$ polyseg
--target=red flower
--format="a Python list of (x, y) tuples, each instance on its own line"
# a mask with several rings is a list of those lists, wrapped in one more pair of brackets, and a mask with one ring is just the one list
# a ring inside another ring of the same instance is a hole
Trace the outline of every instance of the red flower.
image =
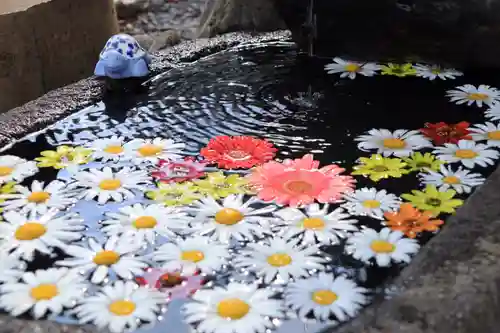
[(156, 170), (151, 173), (152, 178), (157, 178), (161, 182), (168, 183), (177, 182), (181, 182), (193, 179), (199, 178), (204, 175), (204, 169), (207, 163), (202, 161), (203, 162), (198, 162), (195, 158), (191, 157), (185, 157), (184, 160), (177, 161), (161, 160), (159, 162)]
[(201, 150), (201, 154), (205, 159), (211, 163), (216, 163), (219, 168), (231, 169), (242, 168), (250, 168), (254, 166), (262, 164), (273, 159), (277, 150), (270, 142), (248, 136), (238, 136), (234, 137), (226, 136), (219, 136), (210, 140), (207, 146)]
[(432, 139), (436, 145), (441, 145), (445, 143), (451, 143), (456, 144), (460, 140), (472, 140), (469, 129), (468, 128), (470, 124), (467, 122), (463, 121), (456, 124), (447, 124), (443, 122), (435, 123), (425, 123), (425, 128), (419, 130), (426, 136)]

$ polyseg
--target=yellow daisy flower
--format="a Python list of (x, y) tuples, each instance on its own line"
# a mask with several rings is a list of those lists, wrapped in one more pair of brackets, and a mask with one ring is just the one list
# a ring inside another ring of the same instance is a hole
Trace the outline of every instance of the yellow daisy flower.
[(381, 66), (381, 74), (384, 75), (389, 75), (401, 77), (412, 76), (416, 75), (416, 71), (411, 63), (402, 64), (397, 64), (389, 63), (389, 64)]
[(169, 183), (171, 184), (159, 183), (158, 185), (158, 189), (151, 191), (146, 192), (146, 196), (150, 199), (163, 204), (166, 206), (175, 206), (188, 205), (201, 198), (203, 196), (196, 192), (196, 187), (190, 182), (185, 182), (183, 183)]
[(226, 176), (221, 172), (215, 172), (211, 173), (208, 173), (206, 178), (204, 179), (195, 180), (194, 182), (197, 187), (198, 191), (206, 195), (212, 196), (214, 199), (218, 199), (226, 197), (232, 194), (238, 194), (247, 193), (249, 190), (246, 185), (247, 185), (248, 181), (237, 174), (233, 174)]
[(359, 175), (368, 176), (372, 180), (376, 182), (384, 178), (388, 178), (392, 177), (399, 178), (403, 175), (410, 172), (406, 169), (406, 163), (399, 158), (384, 158), (379, 154), (375, 154), (367, 158), (361, 157), (359, 160), (361, 163), (353, 167), (354, 171), (350, 174), (355, 175)]
[(78, 165), (89, 163), (91, 158), (92, 150), (86, 148), (80, 147), (72, 147), (64, 145), (57, 147), (56, 151), (47, 150), (41, 152), (42, 157), (39, 157), (34, 160), (40, 162), (36, 165), (39, 167), (52, 167), (56, 169), (60, 169), (77, 166)]
[(456, 208), (463, 204), (463, 200), (459, 199), (453, 199), (457, 192), (451, 189), (444, 191), (438, 191), (435, 185), (427, 185), (423, 191), (416, 190), (412, 190), (412, 194), (405, 194), (401, 195), (402, 198), (408, 201), (417, 208), (423, 211), (431, 211), (435, 217), (442, 213), (451, 213), (455, 212)]
[(439, 171), (440, 167), (444, 162), (436, 159), (435, 155), (428, 153), (423, 154), (419, 152), (415, 152), (409, 157), (404, 157), (403, 160), (407, 165), (410, 171), (425, 171), (428, 169), (435, 171)]
[[(0, 194), (10, 194), (15, 192), (14, 186), (17, 184), (14, 182), (9, 182), (0, 187)], [(3, 211), (3, 207), (0, 207), (0, 221), (3, 220), (1, 214)], [(0, 203), (1, 203), (5, 201), (4, 199), (0, 199)]]

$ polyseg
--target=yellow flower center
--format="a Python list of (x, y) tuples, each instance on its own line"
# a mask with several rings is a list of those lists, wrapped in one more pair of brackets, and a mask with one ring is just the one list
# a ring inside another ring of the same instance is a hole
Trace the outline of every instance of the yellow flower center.
[(390, 149), (402, 149), (406, 147), (406, 145), (405, 141), (400, 139), (394, 138), (390, 138), (388, 139), (384, 139), (383, 142), (383, 146)]
[(330, 290), (317, 290), (319, 291), (315, 291), (312, 295), (312, 300), (316, 303), (325, 306), (330, 305), (338, 299), (338, 295)]
[(303, 194), (309, 192), (313, 187), (314, 186), (309, 183), (304, 181), (299, 180), (297, 181), (290, 181), (286, 183), (285, 183), (284, 187), (289, 191), (295, 194)]
[(447, 176), (443, 178), (443, 182), (447, 184), (460, 184), (460, 179), (458, 177), (454, 176)]
[(423, 162), (418, 162), (417, 164), (416, 162), (416, 167), (419, 168), (428, 168), (432, 167), (431, 163)]
[(43, 203), (47, 201), (50, 197), (50, 193), (46, 192), (33, 192), (28, 196), (27, 200), (32, 203)]
[(219, 302), (217, 306), (217, 312), (221, 317), (233, 320), (237, 320), (242, 318), (248, 314), (250, 307), (247, 303), (237, 298), (232, 298), (230, 299), (226, 299)]
[(431, 73), (433, 74), (437, 74), (435, 75), (442, 73), (442, 70), (439, 68), (434, 67), (434, 68), (431, 69)]
[(104, 150), (104, 152), (111, 154), (119, 154), (123, 152), (124, 150), (124, 148), (122, 146), (118, 145), (108, 145)]
[(116, 190), (122, 186), (121, 181), (117, 179), (107, 179), (109, 180), (104, 180), (99, 183), (99, 188), (103, 190), (111, 191)]
[(489, 139), (494, 140), (500, 140), (500, 130), (496, 130), (498, 131), (493, 131), (489, 132), (487, 136), (488, 136)]
[(142, 216), (134, 220), (133, 224), (136, 229), (148, 229), (153, 228), (157, 225), (157, 221), (154, 217), (150, 216)]
[(350, 72), (357, 72), (359, 71), (361, 67), (357, 64), (351, 63), (345, 66), (345, 71)]
[(45, 300), (49, 300), (53, 298), (58, 295), (58, 289), (56, 285), (52, 284), (41, 284), (37, 286), (32, 288), (31, 287), (30, 293), (31, 297), (35, 300), (38, 301)]
[(373, 240), (370, 246), (373, 251), (377, 253), (390, 253), (394, 252), (395, 248), (395, 246), (391, 243), (386, 241), (380, 240)]
[(378, 208), (381, 206), (380, 202), (376, 200), (366, 200), (361, 204), (366, 208), (373, 209)]
[(191, 251), (186, 251), (182, 252), (181, 257), (182, 260), (189, 261), (196, 263), (202, 261), (205, 257), (203, 252), (197, 250), (193, 250)]
[(155, 145), (149, 144), (147, 145), (145, 145), (138, 149), (139, 154), (143, 156), (143, 157), (147, 157), (154, 156), (162, 152), (163, 148), (163, 147)]
[(430, 198), (426, 200), (425, 203), (431, 206), (438, 207), (442, 204), (442, 201), (438, 198)]
[(7, 176), (11, 174), (14, 170), (12, 167), (2, 166), (0, 166), (0, 176)]
[(304, 228), (306, 229), (319, 230), (324, 229), (325, 225), (325, 223), (323, 219), (319, 218), (305, 218), (302, 223)]
[(278, 267), (286, 266), (292, 263), (292, 259), (288, 254), (284, 253), (275, 253), (267, 258), (267, 261), (271, 266)]
[(459, 149), (455, 151), (455, 156), (459, 158), (467, 159), (471, 159), (477, 157), (478, 155), (477, 153), (472, 150), (468, 149)]
[(135, 311), (136, 307), (135, 303), (130, 301), (124, 300), (118, 300), (120, 301), (115, 301), (110, 304), (109, 307), (109, 311), (114, 314), (120, 316), (126, 316), (131, 314)]
[(215, 221), (220, 224), (227, 225), (233, 225), (243, 220), (244, 216), (241, 212), (235, 209), (231, 208), (223, 208), (215, 214)]
[(478, 100), (483, 101), (487, 99), (488, 97), (488, 95), (483, 93), (471, 93), (467, 95), (470, 100)]
[(373, 167), (372, 166), (372, 170), (376, 172), (385, 172), (389, 170), (390, 169), (383, 165), (377, 165)]
[(47, 230), (45, 226), (39, 223), (33, 222), (28, 222), (18, 227), (15, 233), (15, 239), (25, 241), (37, 239), (45, 234)]
[(97, 253), (96, 254), (93, 259), (93, 262), (97, 265), (102, 265), (109, 266), (114, 264), (118, 262), (120, 258), (119, 254), (113, 251), (109, 251), (105, 250)]

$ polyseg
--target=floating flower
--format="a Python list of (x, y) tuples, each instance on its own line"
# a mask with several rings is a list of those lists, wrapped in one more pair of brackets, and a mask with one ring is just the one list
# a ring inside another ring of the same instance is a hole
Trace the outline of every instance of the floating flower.
[(281, 301), (274, 298), (274, 293), (268, 289), (261, 289), (256, 285), (243, 284), (231, 282), (225, 287), (215, 287), (210, 290), (200, 290), (192, 296), (193, 301), (186, 303), (181, 310), (186, 322), (197, 327), (196, 331), (202, 333), (224, 332), (239, 333), (245, 333), (264, 332), (275, 327), (272, 319), (284, 317), (284, 309)]
[(57, 147), (55, 151), (49, 150), (40, 152), (42, 156), (35, 159), (38, 163), (37, 166), (42, 168), (47, 167), (51, 167), (55, 169), (65, 169), (72, 173), (78, 171), (79, 165), (88, 164), (91, 160), (92, 150), (87, 148), (81, 147), (70, 147), (65, 145)]
[(124, 147), (125, 139), (124, 137), (117, 136), (113, 136), (108, 138), (97, 139), (90, 144), (89, 147), (93, 152), (92, 157), (97, 160), (101, 160), (105, 162), (111, 161), (116, 162), (120, 159), (122, 159), (126, 156)]
[(470, 123), (463, 121), (456, 124), (448, 124), (443, 122), (435, 123), (425, 123), (425, 127), (419, 130), (427, 137), (431, 138), (436, 145), (442, 145), (445, 143), (452, 143), (456, 144), (461, 140), (472, 140), (469, 129)]
[(408, 165), (399, 158), (385, 158), (378, 154), (369, 156), (371, 158), (366, 158), (362, 157), (358, 159), (360, 164), (354, 166), (353, 171), (350, 175), (359, 175), (368, 176), (371, 180), (376, 182), (384, 178), (391, 178), (389, 177), (399, 178), (403, 175), (408, 174), (410, 171), (404, 168)]
[(20, 261), (18, 257), (4, 253), (0, 254), (0, 283), (13, 282), (17, 282), (18, 280), (23, 274), (27, 267), (27, 265), (22, 261)]
[(475, 125), (471, 130), (472, 134), (472, 139), (475, 141), (487, 141), (487, 145), (491, 147), (500, 147), (500, 124), (496, 125), (490, 122), (486, 122), (485, 124), (481, 124)]
[(444, 191), (438, 191), (435, 185), (427, 185), (423, 191), (416, 190), (412, 190), (412, 194), (404, 194), (400, 196), (411, 203), (415, 206), (415, 207), (424, 211), (430, 211), (436, 216), (442, 213), (451, 213), (455, 212), (455, 209), (463, 204), (463, 200), (454, 198), (457, 192), (451, 189)]
[(157, 138), (153, 139), (135, 139), (129, 142), (124, 145), (125, 153), (128, 159), (131, 159), (134, 163), (139, 164), (146, 162), (157, 164), (161, 159), (166, 160), (175, 160), (180, 159), (185, 147), (185, 143), (176, 143), (172, 140), (168, 139)]
[(139, 249), (138, 245), (116, 237), (111, 237), (102, 245), (92, 238), (88, 238), (88, 243), (83, 246), (71, 245), (64, 248), (65, 253), (73, 258), (65, 259), (56, 262), (57, 265), (69, 267), (78, 271), (82, 274), (92, 273), (91, 282), (97, 284), (106, 281), (110, 271), (114, 272), (118, 277), (125, 279), (131, 279), (135, 275), (139, 275), (147, 265), (142, 258), (135, 254)]
[(390, 265), (391, 261), (395, 263), (409, 263), (412, 255), (417, 253), (420, 247), (416, 240), (413, 239), (403, 238), (403, 233), (399, 231), (392, 231), (388, 228), (384, 228), (379, 232), (371, 228), (367, 228), (347, 238), (346, 249), (347, 253), (350, 253), (354, 258), (368, 264), (371, 259), (375, 259), (378, 266), (382, 267), (386, 267)]
[(81, 324), (90, 323), (96, 325), (99, 330), (107, 329), (113, 333), (121, 333), (125, 331), (132, 331), (138, 328), (140, 322), (156, 322), (161, 311), (162, 306), (166, 301), (164, 295), (159, 291), (145, 287), (137, 287), (137, 284), (131, 281), (117, 281), (112, 285), (106, 285), (95, 295), (83, 299), (74, 311)]
[(0, 204), (6, 210), (17, 210), (22, 213), (30, 212), (44, 214), (48, 212), (49, 208), (63, 209), (76, 202), (72, 195), (66, 188), (66, 183), (57, 180), (50, 182), (47, 186), (42, 182), (34, 180), (31, 186), (31, 189), (25, 186), (17, 185), (14, 188), (17, 193), (9, 194), (0, 194), (0, 198), (2, 201)]
[(336, 56), (333, 60), (335, 62), (325, 65), (325, 69), (328, 74), (333, 74), (340, 73), (340, 78), (347, 78), (354, 79), (356, 76), (358, 74), (369, 77), (374, 76), (380, 70), (380, 66), (374, 63), (365, 63), (350, 61), (346, 61)]
[(494, 103), (494, 104), (490, 106), (490, 107), (485, 113), (485, 117), (492, 121), (496, 121), (500, 120), (500, 103)]
[(207, 163), (205, 162), (197, 162), (194, 158), (190, 157), (185, 157), (184, 160), (171, 161), (169, 160), (160, 160), (156, 169), (151, 172), (151, 176), (155, 178), (164, 183), (181, 182), (199, 178), (205, 175), (204, 169)]
[(454, 189), (458, 194), (466, 193), (470, 193), (473, 188), (484, 183), (485, 179), (480, 173), (473, 173), (460, 167), (455, 171), (452, 170), (451, 166), (441, 166), (439, 172), (436, 172), (429, 170), (425, 173), (419, 174), (421, 182), (426, 185), (433, 185), (437, 187), (439, 191), (445, 191), (449, 189)]
[(357, 147), (363, 151), (368, 151), (376, 149), (376, 153), (385, 156), (389, 156), (394, 155), (398, 157), (410, 155), (414, 150), (416, 150), (428, 147), (433, 147), (431, 143), (417, 131), (397, 130), (393, 132), (386, 129), (371, 129), (366, 135), (362, 135), (354, 139), (359, 142)]
[(187, 183), (179, 184), (175, 183), (171, 184), (159, 183), (158, 185), (158, 189), (151, 191), (146, 192), (146, 196), (155, 202), (160, 203), (166, 206), (177, 206), (188, 205), (201, 198), (202, 198), (202, 194), (197, 193), (197, 188), (191, 183)]
[(272, 143), (265, 140), (259, 139), (249, 136), (218, 136), (211, 139), (206, 147), (201, 149), (200, 153), (208, 162), (217, 164), (219, 168), (229, 169), (248, 168), (262, 164), (273, 159), (277, 150)]
[(415, 171), (425, 171), (429, 169), (432, 170), (439, 170), (440, 166), (445, 162), (437, 160), (435, 156), (429, 153), (425, 153), (423, 154), (419, 152), (416, 152), (409, 156), (411, 157), (405, 157), (401, 159), (407, 164), (407, 167), (410, 172)]
[(467, 85), (460, 86), (453, 90), (447, 90), (447, 96), (450, 97), (450, 101), (460, 105), (465, 103), (469, 106), (475, 103), (478, 107), (482, 107), (484, 105), (491, 106), (495, 103), (500, 102), (500, 91), (495, 88), (491, 87), (487, 85), (480, 85), (477, 89), (474, 85), (466, 84)]
[(70, 308), (74, 307), (76, 303), (84, 294), (86, 290), (86, 285), (82, 278), (75, 273), (64, 268), (58, 269), (50, 268), (46, 270), (38, 270), (34, 272), (26, 272), (22, 277), (22, 282), (12, 281), (1, 286), (0, 306), (13, 316), (18, 316), (29, 310), (34, 318), (38, 319), (42, 317), (46, 314), (57, 315), (61, 313), (65, 308)]
[(439, 159), (449, 163), (461, 162), (466, 168), (473, 168), (476, 164), (482, 167), (486, 167), (489, 165), (495, 165), (495, 160), (499, 158), (499, 153), (485, 144), (479, 144), (473, 141), (465, 140), (461, 140), (456, 144), (447, 144), (443, 147), (437, 147), (433, 152)]
[(388, 75), (400, 77), (413, 76), (415, 76), (417, 72), (416, 70), (411, 63), (401, 64), (397, 64), (389, 63), (386, 65), (382, 65), (381, 68), (381, 74), (384, 75)]
[(244, 193), (248, 190), (244, 187), (248, 184), (248, 181), (237, 174), (233, 174), (226, 176), (221, 172), (214, 172), (212, 173), (208, 173), (206, 178), (204, 179), (195, 180), (194, 182), (199, 192), (208, 196), (210, 196), (216, 199), (224, 198), (230, 195), (235, 194), (239, 194)]
[(307, 206), (302, 210), (295, 208), (283, 208), (273, 214), (281, 219), (274, 224), (277, 231), (282, 233), (283, 238), (290, 240), (299, 236), (303, 244), (314, 244), (318, 243), (327, 245), (338, 244), (341, 238), (345, 238), (350, 232), (359, 230), (355, 224), (359, 221), (355, 219), (349, 219), (350, 215), (345, 213), (342, 208), (337, 208), (330, 212), (328, 203), (321, 208), (318, 204), (314, 203)]
[(324, 264), (327, 260), (317, 255), (320, 251), (317, 245), (304, 244), (299, 246), (297, 240), (288, 241), (281, 238), (273, 238), (260, 243), (249, 243), (241, 252), (239, 256), (234, 258), (232, 262), (236, 268), (248, 270), (254, 273), (259, 277), (262, 277), (264, 283), (279, 282), (288, 282), (289, 279), (294, 279), (311, 275), (312, 270), (323, 271), (325, 268)]
[(311, 313), (315, 319), (325, 322), (331, 320), (332, 315), (339, 321), (345, 321), (357, 315), (364, 305), (368, 304), (368, 299), (365, 294), (369, 291), (359, 286), (353, 281), (343, 276), (335, 276), (330, 273), (319, 273), (317, 276), (298, 280), (289, 284), (285, 291), (284, 296), (285, 304), (289, 307), (298, 312), (298, 317), (306, 321)]
[(1, 206), (4, 204), (5, 200), (6, 199), (2, 199), (3, 195), (15, 193), (15, 189), (13, 188), (17, 185), (16, 184), (15, 182), (9, 182), (5, 184), (0, 186), (0, 221), (2, 221), (2, 217), (1, 214), (4, 210), (3, 206), (2, 208)]
[(174, 237), (179, 230), (186, 229), (186, 226), (190, 220), (186, 214), (158, 204), (145, 205), (139, 204), (133, 204), (135, 205), (118, 208), (118, 213), (110, 212), (106, 213), (106, 217), (111, 218), (101, 222), (103, 226), (101, 231), (108, 235), (117, 237), (124, 236), (132, 238), (134, 244), (155, 243), (156, 234), (167, 238)]
[(0, 157), (0, 185), (9, 182), (14, 181), (21, 182), (26, 178), (32, 176), (38, 172), (38, 168), (35, 161), (28, 161), (19, 157), (11, 155), (4, 155)]
[(253, 207), (258, 201), (256, 197), (252, 197), (244, 202), (243, 195), (230, 195), (224, 199), (221, 203), (210, 197), (204, 198), (194, 204), (192, 211), (196, 214), (191, 223), (190, 229), (201, 235), (208, 235), (211, 239), (226, 243), (233, 239), (240, 241), (251, 239), (255, 236), (260, 237), (270, 233), (269, 227), (273, 219), (267, 216), (277, 208), (275, 205), (269, 205), (258, 208)]
[(416, 71), (416, 75), (420, 77), (429, 79), (430, 80), (434, 80), (437, 78), (444, 80), (450, 79), (454, 79), (458, 76), (462, 76), (463, 73), (454, 69), (450, 69), (442, 68), (437, 65), (426, 65), (418, 64), (414, 66)]
[(439, 230), (439, 227), (444, 224), (444, 221), (432, 218), (435, 217), (431, 211), (421, 211), (415, 208), (410, 203), (402, 203), (398, 212), (385, 212), (384, 217), (388, 220), (385, 222), (388, 227), (394, 231), (399, 231), (406, 235), (407, 237), (414, 238), (420, 233), (426, 231), (433, 232)]
[(378, 219), (382, 219), (384, 212), (388, 211), (392, 211), (398, 208), (400, 204), (400, 200), (396, 195), (389, 193), (385, 190), (378, 191), (374, 188), (362, 188), (352, 193), (346, 194), (345, 197), (346, 202), (340, 206), (344, 207), (351, 215), (367, 216)]
[(258, 197), (264, 201), (274, 201), (279, 204), (294, 207), (311, 204), (316, 200), (322, 203), (326, 203), (338, 201), (346, 193), (352, 191), (355, 181), (352, 177), (339, 175), (346, 170), (337, 165), (333, 164), (319, 168), (319, 161), (315, 161), (312, 154), (308, 154), (299, 159), (287, 159), (280, 163), (273, 161), (267, 163), (254, 169), (249, 178), (249, 182), (259, 188)]
[(96, 197), (99, 204), (104, 204), (111, 199), (117, 202), (121, 202), (127, 199), (131, 199), (135, 197), (133, 190), (144, 191), (149, 181), (146, 171), (140, 170), (134, 170), (128, 167), (121, 168), (119, 171), (114, 171), (109, 167), (105, 167), (101, 170), (93, 169), (76, 173), (73, 177), (77, 182), (69, 185), (70, 188), (84, 188), (80, 197), (85, 200), (92, 200)]
[(27, 261), (32, 261), (36, 251), (46, 255), (52, 254), (52, 247), (63, 249), (71, 242), (78, 240), (82, 237), (82, 232), (85, 228), (84, 221), (79, 218), (77, 214), (65, 214), (56, 217), (54, 212), (51, 211), (44, 215), (40, 216), (33, 214), (26, 215), (13, 211), (8, 211), (4, 213), (4, 220), (0, 224), (0, 253), (10, 253), (17, 258), (23, 259)]
[(180, 272), (184, 275), (190, 275), (194, 274), (199, 270), (203, 273), (212, 274), (226, 264), (229, 257), (228, 246), (219, 243), (211, 242), (208, 238), (196, 236), (185, 240), (181, 240), (164, 244), (157, 249), (153, 254), (153, 260), (161, 264), (162, 269)]

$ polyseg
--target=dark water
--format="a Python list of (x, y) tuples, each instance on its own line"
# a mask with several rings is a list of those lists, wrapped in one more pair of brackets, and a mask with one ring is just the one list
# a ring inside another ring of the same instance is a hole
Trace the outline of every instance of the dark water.
[[(267, 139), (278, 148), (278, 159), (302, 156), (310, 152), (323, 164), (336, 163), (350, 171), (356, 159), (370, 154), (359, 150), (354, 138), (373, 128), (400, 129), (421, 129), (426, 122), (439, 122), (456, 123), (464, 120), (473, 124), (485, 122), (482, 110), (476, 107), (459, 106), (449, 102), (445, 91), (464, 84), (500, 86), (500, 76), (484, 73), (468, 73), (454, 80), (441, 80), (431, 81), (421, 78), (401, 78), (388, 76), (358, 77), (354, 80), (344, 79), (326, 73), (323, 66), (331, 60), (297, 58), (295, 49), (290, 44), (282, 43), (257, 47), (240, 48), (220, 53), (201, 60), (194, 64), (172, 70), (154, 79), (147, 94), (140, 96), (111, 97), (101, 103), (56, 124), (43, 133), (31, 136), (3, 152), (31, 160), (39, 156), (40, 151), (50, 149), (62, 144), (84, 144), (97, 138), (118, 135), (129, 137), (164, 137), (186, 142), (188, 154), (196, 155), (209, 139), (218, 135), (252, 135)], [(324, 249), (332, 255), (331, 267), (334, 271), (347, 273), (364, 286), (376, 292), (383, 292), (384, 283), (399, 272), (400, 267), (382, 268), (367, 266), (341, 255), (341, 246)], [(377, 183), (358, 176), (356, 188), (375, 187), (399, 195), (420, 187), (415, 172), (402, 178), (384, 180)], [(162, 332), (168, 324), (176, 332), (185, 332), (186, 328), (171, 307), (165, 320), (152, 330)], [(317, 327), (296, 325), (291, 321), (279, 330), (294, 332), (316, 331)], [(45, 180), (55, 179), (57, 171), (43, 168), (35, 178)], [(361, 224), (380, 229), (380, 222), (369, 218), (359, 218)], [(34, 269), (50, 266), (49, 258), (41, 258), (29, 268)], [(480, 173), (486, 177), (494, 168), (481, 168)], [(431, 235), (425, 233), (419, 240), (424, 244)], [(32, 178), (23, 183), (30, 184)]]

